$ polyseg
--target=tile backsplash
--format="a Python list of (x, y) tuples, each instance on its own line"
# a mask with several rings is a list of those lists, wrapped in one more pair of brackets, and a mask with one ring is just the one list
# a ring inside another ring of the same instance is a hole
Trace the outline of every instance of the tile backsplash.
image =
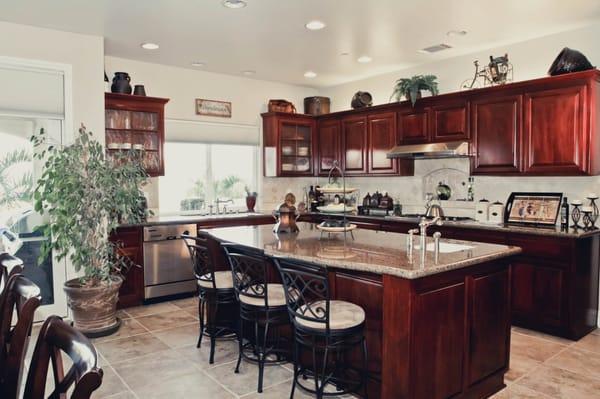
[[(446, 159), (415, 160), (415, 175), (408, 177), (347, 177), (346, 184), (360, 188), (360, 198), (375, 191), (386, 192), (402, 204), (405, 213), (422, 212), (426, 193), (435, 191), (437, 184), (441, 181), (449, 185), (453, 192), (451, 200), (444, 204), (449, 215), (458, 216), (466, 216), (474, 211), (474, 203), (454, 200), (466, 198), (467, 184), (470, 168), (468, 158), (450, 158)], [(600, 176), (584, 177), (518, 177), (474, 176), (474, 189), (475, 201), (485, 198), (493, 202), (498, 200), (504, 203), (511, 192), (561, 192), (571, 200), (576, 199), (585, 200), (586, 194), (592, 192), (600, 194)], [(281, 204), (286, 193), (293, 192), (299, 202), (302, 198), (304, 188), (313, 185), (322, 185), (327, 183), (326, 178), (263, 178), (261, 190), (261, 210), (271, 210)]]

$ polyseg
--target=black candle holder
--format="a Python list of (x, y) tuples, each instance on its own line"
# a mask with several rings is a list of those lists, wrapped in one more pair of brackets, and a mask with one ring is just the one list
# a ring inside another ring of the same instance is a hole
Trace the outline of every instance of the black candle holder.
[(579, 226), (579, 222), (581, 218), (581, 210), (580, 208), (581, 204), (577, 203), (572, 203), (573, 208), (571, 212), (571, 216), (573, 223), (573, 228), (576, 229), (580, 228), (582, 226)]
[(583, 226), (584, 230), (589, 230), (593, 228), (592, 217), (592, 211), (588, 210), (584, 211), (583, 212)]
[(596, 200), (598, 200), (598, 196), (589, 196), (586, 198), (590, 200), (590, 206), (592, 210), (591, 213), (591, 218), (592, 228), (596, 228), (596, 223), (600, 214), (600, 211), (597, 204), (596, 205)]

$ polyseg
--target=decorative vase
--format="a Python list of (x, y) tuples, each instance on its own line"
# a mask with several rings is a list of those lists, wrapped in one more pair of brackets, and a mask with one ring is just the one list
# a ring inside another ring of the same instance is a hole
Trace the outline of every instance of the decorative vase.
[(131, 79), (128, 73), (124, 72), (116, 72), (113, 78), (113, 82), (111, 86), (111, 90), (113, 93), (126, 94), (131, 94), (132, 90), (130, 83)]
[(255, 210), (256, 201), (257, 197), (255, 196), (247, 196), (246, 199), (246, 204), (248, 212), (254, 212)]
[(116, 317), (116, 308), (119, 290), (123, 282), (122, 278), (118, 276), (111, 276), (111, 283), (102, 283), (97, 286), (89, 287), (83, 286), (78, 278), (67, 281), (64, 285), (64, 290), (67, 296), (67, 303), (72, 313), (73, 322), (73, 326), (89, 337), (99, 337), (109, 335), (117, 331), (122, 321)]
[(144, 85), (135, 85), (133, 93), (135, 95), (142, 96), (146, 96), (145, 88)]

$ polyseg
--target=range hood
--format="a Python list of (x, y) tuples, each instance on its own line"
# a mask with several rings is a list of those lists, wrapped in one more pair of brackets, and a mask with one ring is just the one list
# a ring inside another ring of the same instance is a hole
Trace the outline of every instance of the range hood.
[(401, 158), (424, 159), (446, 158), (463, 157), (467, 157), (471, 155), (469, 151), (469, 142), (465, 141), (455, 141), (451, 142), (431, 143), (426, 144), (404, 145), (396, 146), (387, 154), (387, 158)]

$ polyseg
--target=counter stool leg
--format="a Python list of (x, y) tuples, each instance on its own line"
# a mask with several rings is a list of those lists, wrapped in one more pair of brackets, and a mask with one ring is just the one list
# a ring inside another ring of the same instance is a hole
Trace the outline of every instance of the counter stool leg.
[(298, 344), (294, 339), (293, 358), (294, 369), (293, 374), (293, 382), (291, 391), (290, 395), (290, 399), (293, 399), (297, 380), (298, 376), (298, 360), (299, 356), (298, 351)]
[(366, 338), (364, 337), (363, 336), (362, 341), (363, 369), (361, 375), (364, 393), (364, 399), (368, 399), (368, 386), (367, 388), (368, 380), (368, 354), (367, 349)]
[(209, 364), (214, 364), (214, 357), (216, 341), (216, 332), (217, 334), (216, 322), (218, 311), (218, 300), (215, 300), (212, 307), (214, 310), (211, 311), (209, 328), (210, 334), (210, 349)]
[(238, 351), (239, 349), (237, 364), (236, 363), (235, 373), (239, 373), (239, 368), (241, 363), (243, 352), (243, 336), (244, 338), (243, 332), (244, 318), (243, 320), (240, 316), (238, 331)]
[(197, 348), (201, 347), (202, 338), (204, 333), (205, 324), (204, 323), (204, 310), (205, 304), (204, 297), (200, 294), (199, 301), (199, 307), (198, 309), (199, 313), (200, 331), (198, 340), (197, 344)]

